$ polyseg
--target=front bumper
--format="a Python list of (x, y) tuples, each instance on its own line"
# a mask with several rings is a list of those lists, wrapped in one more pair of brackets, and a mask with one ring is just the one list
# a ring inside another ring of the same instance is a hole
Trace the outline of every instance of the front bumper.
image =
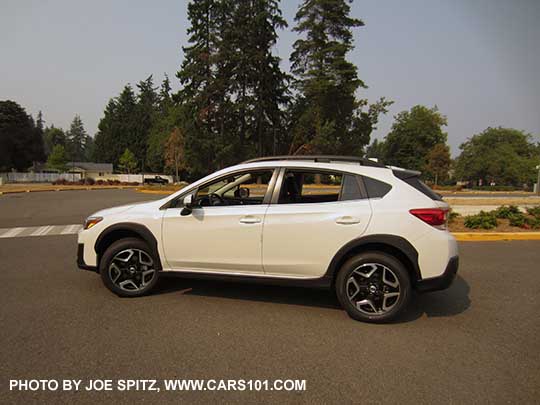
[(418, 281), (416, 285), (416, 290), (419, 292), (428, 292), (442, 290), (448, 288), (452, 283), (456, 276), (458, 270), (459, 264), (459, 257), (455, 256), (450, 259), (446, 268), (444, 272), (440, 276), (423, 279)]
[(83, 242), (78, 244), (77, 253), (77, 264), (80, 269), (92, 271), (97, 272), (97, 267), (95, 266), (90, 266), (85, 263), (84, 258), (84, 246)]

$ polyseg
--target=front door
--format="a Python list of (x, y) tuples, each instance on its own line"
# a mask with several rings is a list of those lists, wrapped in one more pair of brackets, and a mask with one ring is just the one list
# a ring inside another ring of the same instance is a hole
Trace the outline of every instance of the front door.
[(190, 215), (181, 215), (182, 205), (167, 209), (163, 217), (162, 232), (162, 244), (168, 266), (174, 270), (216, 273), (224, 272), (231, 273), (262, 273), (262, 232), (264, 220), (270, 197), (269, 185), (273, 176), (274, 169), (260, 169), (237, 172), (220, 177), (200, 186), (194, 197), (194, 207)]

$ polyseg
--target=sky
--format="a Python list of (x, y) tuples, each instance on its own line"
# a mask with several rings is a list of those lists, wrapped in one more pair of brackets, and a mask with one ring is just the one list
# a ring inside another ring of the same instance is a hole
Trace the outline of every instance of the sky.
[[(347, 56), (358, 68), (359, 76), (370, 88), (358, 91), (358, 97), (374, 101), (383, 96), (395, 102), (382, 118), (372, 138), (381, 139), (388, 133), (396, 114), (415, 105), (437, 106), (448, 119), (446, 130), (453, 155), (458, 155), (460, 143), (488, 127), (503, 126), (524, 130), (540, 141), (540, 1), (536, 0), (355, 0), (351, 7), (351, 15), (364, 21), (366, 26), (354, 29), (355, 49)], [(183, 60), (181, 48), (187, 44), (187, 1), (99, 0), (0, 0), (0, 100), (15, 100), (34, 116), (41, 110), (47, 125), (67, 128), (76, 113), (80, 115), (89, 134), (94, 135), (106, 104), (111, 97), (117, 96), (126, 83), (135, 84), (152, 74), (157, 84), (167, 72), (175, 90), (180, 86), (174, 75)], [(291, 31), (299, 0), (282, 0), (281, 9), (290, 26), (280, 32), (280, 39), (273, 51), (282, 58), (282, 68), (288, 71), (292, 45), (299, 35)]]

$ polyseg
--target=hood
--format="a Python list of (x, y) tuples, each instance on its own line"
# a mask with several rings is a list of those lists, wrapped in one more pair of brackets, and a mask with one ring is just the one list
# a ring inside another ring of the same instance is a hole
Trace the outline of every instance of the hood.
[(92, 214), (91, 216), (100, 216), (104, 217), (109, 215), (121, 213), (127, 211), (132, 208), (139, 205), (146, 204), (149, 202), (139, 202), (141, 203), (136, 203), (114, 207), (109, 208), (98, 211)]

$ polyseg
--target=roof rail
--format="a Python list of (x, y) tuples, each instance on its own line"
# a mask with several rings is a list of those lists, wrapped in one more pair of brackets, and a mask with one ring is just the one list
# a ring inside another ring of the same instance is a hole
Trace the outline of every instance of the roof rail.
[(335, 162), (349, 162), (358, 163), (363, 166), (386, 167), (386, 166), (380, 163), (370, 159), (352, 156), (319, 155), (285, 155), (281, 156), (272, 156), (257, 158), (241, 162), (244, 163), (265, 162), (269, 161), (286, 160), (311, 161), (324, 163)]

